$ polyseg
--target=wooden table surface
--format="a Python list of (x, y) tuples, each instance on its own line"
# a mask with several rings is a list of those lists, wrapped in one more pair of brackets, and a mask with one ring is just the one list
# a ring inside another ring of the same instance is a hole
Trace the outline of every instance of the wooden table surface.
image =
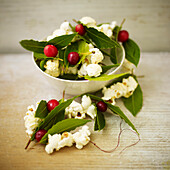
[[(1, 54), (0, 70), (0, 137), (1, 141), (0, 146), (0, 170), (14, 170), (21, 170), (38, 169), (40, 170), (49, 169), (131, 169), (170, 169), (170, 53), (142, 53), (142, 58), (139, 67), (136, 71), (137, 76), (144, 75), (144, 77), (139, 79), (140, 84), (143, 90), (144, 96), (144, 104), (142, 110), (135, 119), (125, 108), (120, 100), (116, 102), (135, 125), (139, 132), (142, 140), (137, 145), (126, 150), (120, 155), (120, 151), (126, 146), (138, 140), (134, 134), (127, 131), (123, 133), (121, 140), (120, 147), (113, 153), (103, 153), (91, 144), (89, 144), (81, 150), (76, 149), (74, 146), (70, 148), (64, 148), (59, 151), (49, 155), (44, 151), (44, 146), (40, 145), (35, 146), (31, 144), (32, 149), (24, 150), (28, 138), (25, 133), (24, 122), (23, 118), (28, 106), (42, 99), (48, 100), (52, 98), (60, 99), (63, 96), (61, 92), (50, 88), (50, 86), (36, 69), (32, 63), (31, 54), (11, 54), (9, 55)], [(91, 139), (103, 148), (106, 149), (111, 149), (116, 145), (119, 128), (120, 118), (108, 113), (106, 115), (106, 128), (100, 132), (92, 132)], [(92, 122), (88, 125), (92, 128)]]

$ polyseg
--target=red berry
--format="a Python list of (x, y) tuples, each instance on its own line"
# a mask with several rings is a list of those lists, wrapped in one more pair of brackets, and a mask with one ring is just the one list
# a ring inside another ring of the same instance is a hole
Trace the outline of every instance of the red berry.
[(123, 42), (127, 41), (129, 37), (129, 33), (125, 30), (123, 30), (119, 32), (118, 37), (118, 41)]
[(36, 139), (38, 143), (47, 132), (46, 130), (42, 129), (41, 129), (37, 131), (35, 135), (35, 139)]
[(86, 31), (83, 25), (81, 24), (78, 24), (78, 26), (77, 24), (75, 28), (76, 32), (79, 32), (77, 33), (83, 36), (86, 32)]
[(47, 104), (47, 109), (50, 111), (52, 111), (55, 107), (59, 105), (59, 102), (57, 100), (53, 99), (51, 100), (49, 100)]
[(58, 52), (57, 48), (53, 45), (49, 45), (45, 46), (44, 50), (44, 54), (48, 57), (56, 57), (58, 53)]
[(80, 58), (79, 54), (76, 52), (70, 52), (68, 55), (67, 59), (70, 64), (72, 65), (76, 65), (78, 62)]
[(102, 112), (105, 112), (107, 109), (107, 104), (102, 101), (99, 101), (97, 104), (97, 109)]

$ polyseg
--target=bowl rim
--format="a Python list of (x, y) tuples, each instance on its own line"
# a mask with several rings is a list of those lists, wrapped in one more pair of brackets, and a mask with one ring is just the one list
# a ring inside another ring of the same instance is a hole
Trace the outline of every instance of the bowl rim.
[[(43, 73), (45, 75), (50, 78), (52, 78), (52, 79), (61, 81), (65, 82), (69, 82), (76, 83), (74, 82), (79, 83), (77, 82), (82, 83), (86, 83), (91, 81), (89, 80), (68, 80), (55, 77), (52, 76), (48, 74), (41, 70), (37, 64), (34, 59), (34, 55), (33, 54), (35, 53), (32, 53), (32, 58), (33, 62), (37, 69)], [(121, 48), (122, 48), (122, 52), (123, 54), (122, 59), (120, 64), (116, 69), (109, 73), (107, 74), (109, 75), (113, 74), (113, 73), (118, 71), (116, 70), (119, 70), (123, 63), (125, 59), (125, 52), (124, 48), (122, 44), (120, 44)]]

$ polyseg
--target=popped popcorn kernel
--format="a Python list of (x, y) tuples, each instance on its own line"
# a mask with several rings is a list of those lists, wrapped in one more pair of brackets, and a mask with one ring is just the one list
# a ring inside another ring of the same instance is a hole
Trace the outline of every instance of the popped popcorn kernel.
[(59, 66), (59, 60), (48, 60), (46, 63), (46, 65), (44, 65), (44, 68), (46, 68), (45, 72), (50, 75), (56, 77), (58, 77), (60, 73)]
[(88, 27), (95, 27), (96, 26), (96, 22), (93, 18), (89, 17), (84, 17), (80, 19), (80, 22)]
[(119, 83), (114, 84), (109, 88), (104, 87), (102, 91), (102, 93), (105, 95), (101, 98), (107, 101), (109, 100), (113, 101), (111, 102), (114, 106), (115, 104), (115, 100), (116, 98), (125, 97), (127, 98), (131, 96), (136, 88), (137, 88), (138, 84), (135, 79), (131, 76), (129, 76), (126, 80), (125, 77), (122, 81), (122, 83), (118, 82)]

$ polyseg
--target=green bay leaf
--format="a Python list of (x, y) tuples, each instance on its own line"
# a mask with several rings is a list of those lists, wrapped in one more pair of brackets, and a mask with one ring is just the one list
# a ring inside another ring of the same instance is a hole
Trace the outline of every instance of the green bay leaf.
[(78, 44), (78, 52), (79, 54), (84, 53), (88, 53), (89, 51), (89, 44), (84, 41), (80, 41)]
[(60, 111), (57, 115), (58, 116), (55, 116), (52, 120), (44, 129), (48, 131), (53, 125), (62, 120), (64, 120), (65, 116), (65, 110)]
[(143, 95), (142, 90), (139, 84), (138, 84), (137, 88), (135, 90), (132, 95), (128, 98), (123, 98), (123, 101), (126, 108), (131, 112), (133, 116), (136, 116), (137, 114), (141, 109), (143, 105)]
[(138, 63), (139, 63), (140, 55), (140, 50), (138, 46), (133, 40), (129, 39), (127, 41), (123, 43), (123, 44), (125, 51), (125, 58), (132, 63), (137, 67)]
[(43, 60), (52, 60), (56, 58), (54, 57), (47, 57), (45, 54), (34, 52), (34, 56), (36, 59)]
[(35, 113), (35, 117), (41, 118), (41, 119), (46, 117), (47, 116), (49, 112), (47, 108), (47, 102), (45, 100), (41, 100), (39, 104)]
[(115, 47), (113, 48), (111, 48), (110, 53), (110, 59), (112, 63), (117, 64), (118, 63), (117, 52), (117, 48)]
[[(113, 47), (112, 49), (111, 47), (110, 53), (111, 57), (110, 55), (110, 59), (112, 62), (113, 63), (117, 64), (118, 62), (117, 49), (117, 47)], [(120, 29), (120, 27), (118, 26), (116, 26), (113, 31), (114, 40), (117, 42), (118, 42), (118, 36)]]
[(56, 37), (48, 41), (48, 44), (52, 44), (56, 46), (58, 48), (62, 48), (66, 46), (70, 43), (71, 43), (71, 42), (73, 39), (77, 34), (78, 33), (73, 33), (75, 34), (64, 35)]
[(106, 73), (106, 72), (112, 68), (117, 67), (121, 64), (116, 64), (112, 65), (102, 66), (102, 74)]
[(117, 26), (113, 29), (113, 33), (114, 39), (116, 42), (118, 40), (118, 36), (119, 32), (121, 29), (121, 27)]
[(47, 42), (43, 41), (45, 42), (41, 41), (43, 42), (32, 40), (33, 39), (29, 40), (24, 40), (20, 41), (21, 46), (27, 50), (34, 52), (40, 53), (44, 53), (44, 48), (47, 44)]
[(95, 121), (94, 129), (95, 131), (99, 130), (99, 131), (103, 129), (105, 126), (105, 121), (104, 114), (98, 111), (96, 116)]
[(91, 28), (88, 28), (86, 27), (87, 34), (90, 39), (96, 44), (97, 48), (102, 49), (102, 48), (106, 49), (116, 47), (114, 46), (120, 47), (119, 43), (115, 42), (117, 41), (112, 40), (102, 32), (101, 32), (96, 29), (89, 27)]
[(59, 134), (64, 132), (68, 132), (75, 129), (76, 128), (80, 126), (82, 126), (86, 124), (86, 123), (91, 121), (92, 120), (78, 119), (66, 119), (64, 120), (63, 120), (54, 125), (51, 129), (48, 130), (48, 131), (43, 137), (40, 142), (41, 143), (46, 143), (46, 142), (48, 138), (48, 134), (54, 135), (55, 134)]

